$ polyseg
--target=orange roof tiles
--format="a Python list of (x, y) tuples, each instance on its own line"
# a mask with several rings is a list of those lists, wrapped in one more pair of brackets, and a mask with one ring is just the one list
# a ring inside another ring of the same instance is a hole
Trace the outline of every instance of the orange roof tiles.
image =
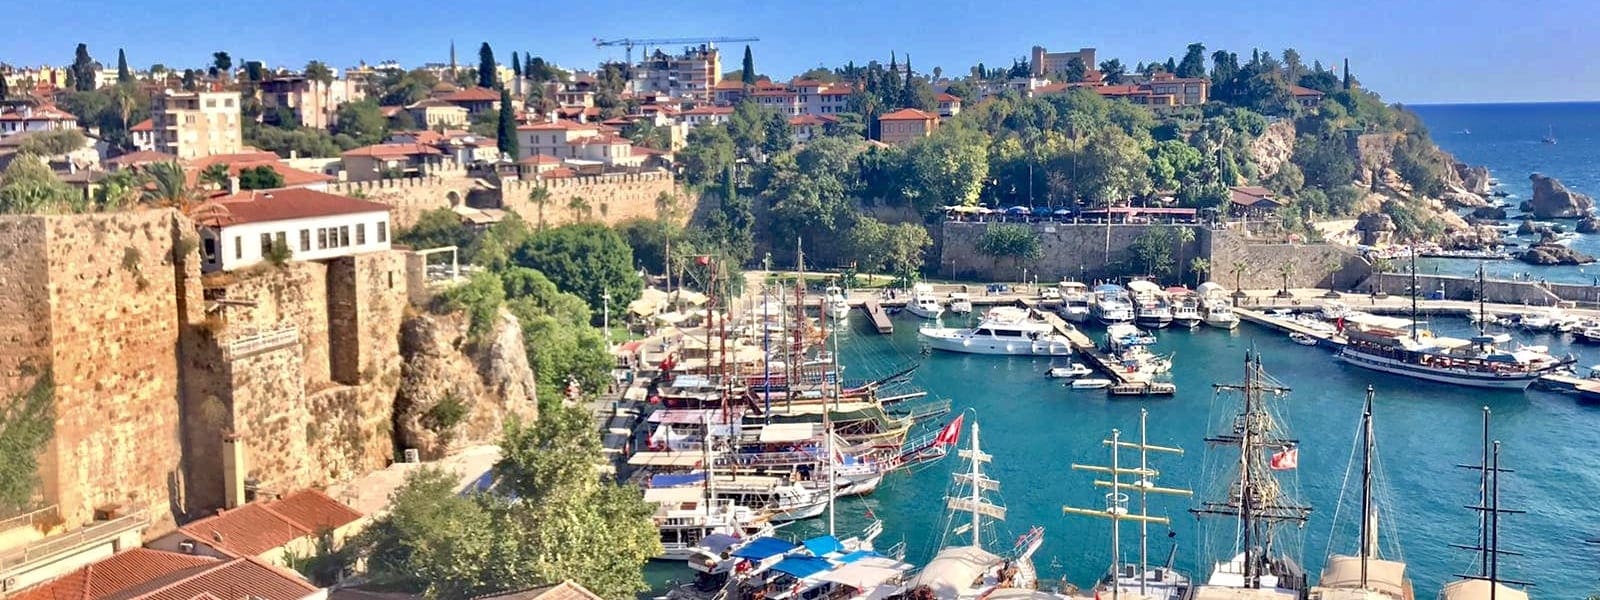
[(317, 533), (338, 528), (360, 519), (362, 514), (318, 490), (306, 489), (291, 494), (266, 505), (268, 509), (296, 523), (305, 528)]
[(296, 575), (279, 569), (252, 557), (234, 559), (194, 573), (180, 573), (117, 592), (96, 600), (190, 600), (207, 595), (223, 600), (244, 600), (248, 598), (261, 598), (265, 600), (299, 600), (317, 592), (318, 588)]
[(157, 151), (137, 151), (130, 153), (124, 154), (107, 160), (107, 163), (122, 166), (134, 166), (159, 162), (176, 161), (177, 157), (173, 155)]
[(559, 584), (512, 592), (507, 592), (483, 597), (479, 600), (600, 600), (599, 596), (577, 583), (570, 580), (566, 580)]
[(416, 143), (408, 144), (377, 144), (353, 149), (342, 153), (340, 157), (366, 157), (384, 159), (395, 159), (418, 155), (441, 155), (442, 151), (428, 145)]
[(879, 120), (936, 120), (939, 118), (936, 114), (912, 108), (905, 108), (879, 116)]
[(726, 115), (730, 114), (735, 110), (731, 107), (721, 106), (697, 106), (697, 107), (683, 111), (679, 114), (684, 116), (695, 115)]
[(0, 111), (0, 120), (29, 121), (76, 121), (77, 117), (52, 105), (46, 104), (29, 109), (15, 109), (8, 111)]
[(450, 102), (473, 102), (498, 101), (500, 98), (500, 94), (493, 90), (478, 86), (472, 86), (440, 97), (440, 99)]
[(558, 119), (553, 121), (519, 126), (517, 129), (521, 131), (531, 131), (592, 130), (596, 129), (596, 125), (589, 123), (578, 123), (574, 121), (563, 119)]
[(936, 101), (941, 102), (960, 102), (962, 98), (942, 91), (935, 96)]
[(179, 573), (192, 573), (221, 561), (214, 558), (139, 548), (134, 548), (81, 568), (54, 580), (25, 590), (13, 597), (12, 600), (91, 600), (105, 597), (119, 591)]
[(1290, 85), (1289, 88), (1291, 95), (1298, 97), (1318, 97), (1326, 95), (1323, 92), (1313, 89), (1297, 85)]
[[(302, 188), (248, 191), (211, 200), (195, 208), (195, 220), (200, 224), (217, 227), (245, 223), (266, 222), (315, 217), (389, 211), (389, 205)], [(236, 554), (255, 555), (294, 539), (315, 532), (267, 509), (257, 502), (185, 525), (179, 529), (196, 540)]]
[(148, 118), (128, 128), (130, 132), (146, 132), (153, 131), (153, 120)]
[(791, 126), (810, 126), (823, 125), (835, 122), (838, 120), (829, 117), (816, 115), (808, 113), (792, 117), (788, 120)]
[(335, 177), (292, 168), (282, 163), (276, 153), (257, 151), (243, 153), (215, 155), (193, 159), (185, 162), (186, 172), (191, 185), (197, 183), (200, 173), (210, 166), (216, 164), (226, 165), (231, 176), (237, 177), (243, 169), (266, 166), (276, 171), (283, 180), (283, 187), (293, 187), (333, 181)]
[(562, 160), (555, 157), (543, 154), (535, 154), (523, 158), (518, 161), (519, 164), (532, 165), (557, 165), (562, 164)]

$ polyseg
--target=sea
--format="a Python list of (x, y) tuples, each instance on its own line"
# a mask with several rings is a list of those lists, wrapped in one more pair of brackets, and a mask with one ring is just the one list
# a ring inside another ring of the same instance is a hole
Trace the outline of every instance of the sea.
[[(1413, 105), (1409, 107), (1422, 118), (1436, 144), (1465, 163), (1486, 166), (1508, 196), (1513, 219), (1518, 213), (1514, 207), (1532, 196), (1530, 174), (1539, 173), (1559, 179), (1570, 190), (1600, 197), (1600, 103), (1588, 102), (1559, 103)], [(1600, 263), (1582, 266), (1542, 267), (1509, 260), (1488, 262), (1485, 267), (1488, 278), (1511, 279), (1519, 275), (1527, 279), (1580, 284), (1600, 284)], [(1478, 267), (1478, 261), (1450, 259), (1419, 260), (1419, 273), (1473, 275)], [(1571, 248), (1600, 258), (1600, 235), (1582, 235), (1571, 242)], [(1570, 232), (1576, 223), (1570, 220), (1563, 222)], [(1546, 136), (1555, 139), (1555, 144), (1543, 143)]]
[[(1183, 455), (1151, 455), (1159, 486), (1195, 490), (1195, 497), (1150, 497), (1148, 512), (1168, 517), (1171, 524), (1148, 527), (1150, 562), (1168, 561), (1201, 580), (1213, 561), (1231, 558), (1236, 543), (1230, 522), (1195, 518), (1188, 510), (1222, 492), (1221, 467), (1237, 457), (1203, 439), (1227, 426), (1238, 406), (1236, 397), (1214, 393), (1213, 384), (1240, 382), (1247, 352), (1259, 353), (1266, 371), (1292, 391), (1271, 402), (1288, 437), (1299, 441), (1298, 469), (1279, 473), (1292, 497), (1314, 508), (1304, 526), (1281, 530), (1277, 544), (1316, 574), (1330, 552), (1355, 553), (1358, 533), (1360, 412), (1367, 388), (1374, 390), (1381, 544), (1385, 556), (1405, 560), (1419, 598), (1429, 598), (1457, 574), (1478, 572), (1477, 553), (1450, 547), (1478, 541), (1479, 472), (1459, 467), (1480, 461), (1483, 409), (1492, 411), (1492, 439), (1502, 442), (1500, 506), (1527, 512), (1501, 515), (1500, 547), (1508, 551), (1498, 565), (1501, 577), (1532, 582), (1534, 598), (1582, 598), (1600, 590), (1600, 545), (1584, 543), (1600, 534), (1600, 407), (1557, 393), (1490, 391), (1435, 384), (1358, 369), (1339, 362), (1327, 350), (1296, 345), (1278, 332), (1245, 323), (1236, 331), (1163, 329), (1154, 350), (1174, 357), (1175, 398), (1114, 400), (1102, 391), (1075, 391), (1044, 373), (1063, 359), (984, 356), (926, 352), (915, 334), (921, 322), (902, 312), (892, 335), (878, 335), (855, 313), (841, 333), (840, 356), (848, 380), (891, 374), (907, 363), (921, 361), (911, 384), (950, 401), (955, 414), (980, 425), (983, 451), (993, 455), (986, 474), (1000, 482), (999, 499), (1008, 509), (1006, 521), (985, 538), (1005, 548), (1035, 525), (1044, 528), (1044, 544), (1034, 558), (1043, 580), (1088, 587), (1105, 572), (1113, 555), (1109, 522), (1063, 514), (1062, 506), (1104, 507), (1106, 492), (1071, 464), (1107, 464), (1106, 440), (1116, 428), (1124, 440), (1137, 439), (1141, 411), (1148, 411), (1148, 443), (1183, 448)], [(1581, 192), (1600, 193), (1600, 103), (1415, 106), (1439, 144), (1465, 162), (1487, 165), (1516, 203), (1530, 194), (1528, 173), (1545, 172)], [(904, 543), (910, 561), (925, 565), (950, 530), (943, 504), (959, 460), (955, 456), (890, 477), (870, 496), (842, 500), (836, 508), (836, 534), (849, 536), (877, 517), (886, 523), (879, 547)], [(1518, 343), (1546, 345), (1556, 354), (1574, 353), (1583, 366), (1600, 364), (1600, 347), (1577, 344), (1569, 334), (1512, 332)], [(1538, 268), (1511, 262), (1488, 264), (1490, 277), (1526, 272), (1551, 281), (1590, 282), (1600, 267)], [(654, 564), (645, 572), (658, 591), (690, 576), (681, 566)], [(1466, 275), (1475, 271), (1478, 261), (1434, 260), (1418, 270)], [(1124, 562), (1139, 558), (1139, 526), (1125, 522), (1119, 549)], [(1460, 318), (1436, 317), (1429, 324), (1438, 334), (1468, 335), (1475, 327)], [(781, 534), (798, 539), (827, 531), (825, 519), (785, 526)], [(1584, 236), (1573, 247), (1600, 256), (1600, 236)], [(1092, 324), (1084, 329), (1097, 340), (1104, 332)], [(1558, 144), (1540, 142), (1551, 131)]]

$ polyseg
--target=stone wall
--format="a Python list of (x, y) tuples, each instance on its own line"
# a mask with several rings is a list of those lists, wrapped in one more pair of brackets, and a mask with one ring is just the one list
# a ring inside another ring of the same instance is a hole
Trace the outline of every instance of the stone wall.
[(467, 177), (463, 172), (449, 176), (432, 175), (425, 177), (353, 182), (342, 182), (328, 185), (327, 191), (334, 194), (358, 196), (391, 206), (391, 227), (402, 228), (411, 226), (422, 212), (440, 208), (447, 208), (463, 203), (474, 190), (487, 187), (487, 182)]
[[(1211, 264), (1212, 272), (1209, 278), (1230, 288), (1257, 289), (1277, 289), (1283, 286), (1284, 280), (1280, 270), (1284, 264), (1293, 266), (1287, 285), (1292, 288), (1354, 288), (1371, 273), (1370, 265), (1349, 247), (1331, 244), (1266, 243), (1249, 239), (1239, 232), (1228, 230), (1206, 229), (1200, 237), (1204, 252)], [(1248, 268), (1236, 277), (1232, 267), (1240, 262)]]
[[(1563, 299), (1587, 303), (1593, 302), (1595, 288), (1588, 286), (1545, 286), (1532, 282), (1522, 282), (1487, 280), (1483, 286), (1483, 296), (1487, 302), (1534, 306), (1550, 306)], [(1442, 290), (1446, 300), (1475, 300), (1478, 296), (1479, 284), (1475, 277), (1444, 276), (1419, 274), (1416, 278), (1417, 287), (1429, 294)], [(1398, 295), (1406, 294), (1413, 283), (1409, 273), (1381, 273), (1372, 275), (1358, 290), (1365, 292), (1378, 291)]]
[(68, 528), (92, 521), (96, 509), (148, 510), (155, 521), (153, 533), (170, 529), (181, 495), (179, 386), (180, 336), (197, 318), (191, 279), (198, 278), (198, 262), (179, 258), (194, 246), (192, 226), (172, 210), (151, 210), (115, 214), (0, 217), (0, 273), (6, 292), (0, 303), (0, 334), (9, 348), (0, 353), (1, 392), (12, 395), (30, 386), (34, 377), (48, 369), (54, 379), (55, 434), (40, 460), (41, 501), (58, 505)]
[[(513, 210), (530, 222), (542, 221), (549, 225), (558, 225), (580, 220), (595, 220), (611, 225), (635, 217), (655, 217), (668, 210), (684, 219), (693, 212), (697, 201), (675, 185), (672, 173), (665, 171), (651, 171), (635, 174), (614, 174), (538, 180), (502, 179), (495, 181), (470, 177), (462, 170), (416, 178), (336, 183), (328, 186), (328, 193), (360, 196), (390, 205), (392, 222), (396, 228), (409, 227), (425, 211), (465, 204), (480, 208), (500, 208)], [(528, 200), (528, 192), (539, 187), (548, 189), (551, 195), (542, 208)], [(658, 206), (657, 198), (663, 193), (678, 196), (679, 207)], [(572, 206), (572, 198), (582, 198), (586, 208)]]

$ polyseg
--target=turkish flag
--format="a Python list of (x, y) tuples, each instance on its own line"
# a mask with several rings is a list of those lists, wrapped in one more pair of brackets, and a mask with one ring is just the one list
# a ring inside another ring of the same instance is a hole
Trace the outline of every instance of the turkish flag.
[(707, 255), (696, 256), (695, 260), (698, 265), (708, 265), (710, 261), (710, 257)]
[(1279, 452), (1273, 454), (1270, 459), (1270, 468), (1273, 470), (1293, 470), (1297, 469), (1298, 463), (1298, 447), (1288, 447)]
[(962, 414), (948, 424), (940, 431), (935, 439), (935, 445), (955, 445), (959, 440), (961, 426), (964, 418), (964, 414)]

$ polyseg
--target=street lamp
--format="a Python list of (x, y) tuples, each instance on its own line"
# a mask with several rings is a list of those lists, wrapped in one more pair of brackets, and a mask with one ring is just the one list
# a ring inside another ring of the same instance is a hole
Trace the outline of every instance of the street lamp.
[(603, 301), (603, 328), (608, 352), (613, 349), (611, 333), (609, 326), (609, 304), (611, 297), (608, 289), (604, 289), (602, 297)]

